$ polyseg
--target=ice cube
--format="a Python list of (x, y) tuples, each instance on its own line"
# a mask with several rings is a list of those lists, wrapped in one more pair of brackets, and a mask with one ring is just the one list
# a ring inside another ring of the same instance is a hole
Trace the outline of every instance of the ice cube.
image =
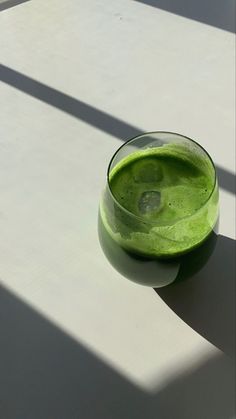
[(143, 192), (138, 202), (138, 207), (141, 214), (147, 214), (156, 211), (160, 207), (161, 199), (161, 193), (158, 191), (146, 191), (144, 192)]

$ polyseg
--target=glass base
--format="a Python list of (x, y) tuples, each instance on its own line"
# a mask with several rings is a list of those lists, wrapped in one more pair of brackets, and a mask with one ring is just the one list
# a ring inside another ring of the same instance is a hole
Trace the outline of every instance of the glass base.
[(150, 259), (133, 254), (119, 246), (111, 237), (108, 233), (103, 224), (100, 214), (99, 213), (98, 222), (98, 233), (100, 244), (106, 257), (113, 267), (122, 275), (128, 279), (139, 284), (151, 287), (158, 288), (169, 285), (174, 282), (186, 280), (202, 269), (210, 257), (215, 247), (217, 238), (217, 226), (208, 237), (204, 243), (196, 249), (180, 257), (166, 260), (156, 259)]

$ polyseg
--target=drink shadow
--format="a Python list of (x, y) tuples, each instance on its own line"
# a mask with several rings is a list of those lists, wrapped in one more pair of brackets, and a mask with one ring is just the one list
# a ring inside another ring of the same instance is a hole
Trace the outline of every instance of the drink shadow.
[(227, 354), (234, 358), (235, 354), (235, 241), (229, 238), (219, 235), (216, 242), (215, 248), (210, 257), (200, 270), (194, 274), (186, 281), (177, 281), (170, 286), (160, 289), (154, 289), (157, 293), (174, 312), (191, 327), (205, 338)]
[(149, 259), (132, 254), (123, 249), (110, 237), (105, 228), (99, 213), (98, 222), (98, 234), (101, 247), (110, 264), (123, 276), (139, 284), (153, 287), (156, 292), (169, 307), (186, 323), (210, 342), (229, 355), (233, 356), (235, 351), (235, 276), (235, 259), (234, 255), (235, 241), (212, 232), (208, 239), (198, 248), (190, 253), (176, 259), (166, 260)]

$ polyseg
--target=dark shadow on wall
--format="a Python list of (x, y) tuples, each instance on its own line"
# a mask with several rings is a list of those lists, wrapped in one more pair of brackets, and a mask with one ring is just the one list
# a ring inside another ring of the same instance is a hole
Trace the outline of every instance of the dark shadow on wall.
[(235, 32), (235, 0), (198, 0), (200, 1), (192, 0), (135, 0), (138, 2), (182, 16), (186, 18), (198, 21), (231, 32)]
[(235, 194), (236, 190), (236, 178), (234, 174), (218, 166), (216, 166), (216, 169), (218, 178), (219, 186), (223, 189), (224, 189), (233, 194)]
[(145, 417), (144, 411), (146, 398), (144, 394), (98, 358), (83, 347), (5, 289), (0, 287), (0, 418), (5, 419), (87, 419), (93, 418), (110, 419), (130, 418), (135, 419)]
[(35, 80), (21, 73), (0, 64), (0, 80), (9, 85), (33, 97), (58, 109), (89, 124), (118, 138), (123, 138), (132, 137), (140, 133), (139, 129), (92, 106)]
[[(5, 83), (37, 99), (87, 123), (122, 140), (130, 138), (142, 133), (141, 129), (125, 122), (111, 115), (81, 101), (46, 85), (8, 67), (0, 64), (0, 80)], [(219, 178), (219, 186), (235, 194), (235, 175), (223, 168), (217, 167)]]
[(202, 418), (229, 419), (234, 413), (234, 372), (231, 359), (220, 353), (210, 356), (193, 369), (177, 376), (165, 383), (161, 389), (156, 388), (156, 393), (150, 394), (137, 387), (120, 374), (30, 307), (4, 288), (0, 286), (0, 417), (4, 419), (93, 419), (157, 419), (197, 419)]
[(235, 288), (235, 241), (219, 234), (214, 251), (205, 266), (195, 275), (184, 281), (178, 281), (164, 288), (156, 289), (157, 293), (180, 318), (192, 328), (205, 338), (231, 357), (235, 357)]
[[(225, 30), (232, 32), (235, 32), (235, 4), (234, 0), (205, 0), (207, 1), (201, 0), (198, 1), (192, 0), (135, 0), (138, 2), (170, 12), (182, 16), (186, 18), (195, 20)], [(0, 0), (0, 11), (17, 6), (30, 0)]]
[(2, 1), (0, 0), (0, 12), (16, 6), (24, 3), (29, 1), (31, 0), (4, 0)]
[[(156, 404), (156, 419), (226, 419), (234, 418), (235, 410), (235, 389), (234, 366), (233, 361), (222, 355), (217, 355), (207, 360), (191, 370), (177, 377), (162, 388), (154, 399), (154, 407)], [(226, 403), (230, 404), (226, 407)]]

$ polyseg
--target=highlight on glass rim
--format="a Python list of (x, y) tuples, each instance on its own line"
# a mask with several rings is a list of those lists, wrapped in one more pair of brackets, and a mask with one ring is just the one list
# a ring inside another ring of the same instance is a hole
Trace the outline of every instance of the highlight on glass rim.
[(218, 186), (214, 164), (208, 153), (196, 142), (185, 136), (169, 132), (153, 132), (140, 135), (126, 142), (116, 151), (109, 164), (107, 175), (107, 182), (100, 203), (99, 215), (102, 226), (109, 238), (118, 246), (133, 255), (161, 261), (170, 261), (189, 253), (200, 247), (210, 236), (216, 224), (218, 217)]

